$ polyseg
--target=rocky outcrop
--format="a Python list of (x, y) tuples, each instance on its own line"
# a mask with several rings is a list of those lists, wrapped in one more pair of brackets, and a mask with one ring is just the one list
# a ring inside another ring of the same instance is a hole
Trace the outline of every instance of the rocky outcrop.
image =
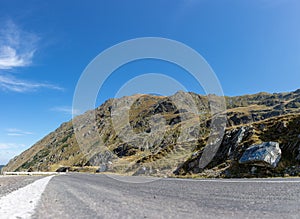
[(236, 127), (228, 127), (221, 144), (217, 152), (211, 162), (204, 168), (199, 168), (199, 164), (202, 158), (203, 149), (206, 145), (205, 139), (200, 145), (204, 146), (194, 152), (190, 158), (180, 165), (174, 172), (175, 175), (188, 175), (195, 174), (206, 177), (249, 177), (284, 176), (288, 175), (295, 176), (300, 176), (300, 162), (298, 159), (300, 156), (300, 139), (299, 135), (300, 131), (300, 114), (293, 114), (285, 116), (271, 118), (267, 120)]
[(239, 161), (240, 164), (249, 164), (259, 166), (266, 166), (275, 168), (277, 165), (281, 157), (281, 150), (278, 142), (263, 142), (263, 143), (256, 145), (250, 146), (243, 154)]
[(97, 173), (106, 172), (108, 168), (109, 167), (105, 164), (101, 164), (97, 170), (96, 171)]

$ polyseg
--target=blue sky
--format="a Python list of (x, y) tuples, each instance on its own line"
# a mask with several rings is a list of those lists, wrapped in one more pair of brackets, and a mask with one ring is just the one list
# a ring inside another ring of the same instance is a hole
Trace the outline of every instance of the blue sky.
[[(81, 73), (94, 57), (104, 50), (120, 42), (139, 37), (165, 37), (182, 42), (199, 52), (211, 66), (219, 79), (225, 94), (232, 96), (264, 91), (271, 92), (291, 91), (300, 88), (300, 12), (300, 2), (296, 0), (214, 1), (208, 0), (156, 0), (146, 1), (136, 0), (88, 1), (64, 0), (41, 1), (1, 0), (0, 5), (0, 98), (1, 102), (0, 115), (0, 164), (6, 162), (58, 127), (63, 122), (71, 119), (71, 109), (74, 90)], [(115, 95), (120, 87), (132, 78), (146, 72), (163, 73), (182, 83), (187, 90), (202, 93), (202, 88), (183, 70), (173, 65), (155, 60), (147, 60), (128, 64), (114, 72), (103, 87), (104, 92), (98, 98), (98, 104)]]

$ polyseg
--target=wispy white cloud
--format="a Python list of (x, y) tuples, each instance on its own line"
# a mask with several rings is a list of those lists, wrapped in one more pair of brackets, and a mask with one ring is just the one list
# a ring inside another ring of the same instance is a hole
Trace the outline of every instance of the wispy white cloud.
[(52, 84), (35, 82), (22, 80), (16, 78), (12, 76), (6, 75), (1, 75), (0, 73), (0, 88), (3, 90), (13, 91), (18, 92), (22, 92), (35, 91), (41, 88), (47, 88), (57, 90), (62, 90), (64, 89), (60, 87)]
[(9, 143), (0, 143), (0, 150), (14, 149), (18, 149), (18, 148), (26, 146), (23, 144)]
[(34, 51), (32, 51), (29, 53), (18, 55), (16, 49), (6, 45), (0, 47), (0, 69), (10, 69), (14, 67), (21, 67), (29, 65), (31, 62), (32, 56), (33, 58)]
[[(32, 64), (34, 54), (37, 49), (37, 46), (39, 39), (35, 34), (24, 31), (11, 21), (7, 21), (3, 24), (1, 24), (0, 35), (0, 89), (8, 91), (21, 92), (35, 91), (41, 88), (45, 88), (59, 90), (64, 90), (58, 86), (48, 83), (43, 83), (23, 80), (11, 75), (11, 72), (13, 70), (17, 68), (29, 66)], [(9, 74), (7, 73), (8, 69), (10, 72)]]
[(72, 109), (72, 107), (66, 106), (61, 106), (59, 107), (55, 107), (51, 108), (51, 111), (61, 112), (69, 115), (78, 115), (80, 114), (79, 110), (75, 109)]
[(35, 134), (32, 132), (26, 131), (14, 128), (9, 129), (5, 130), (7, 131), (7, 135), (10, 136), (22, 136)]
[(9, 20), (4, 23), (0, 31), (0, 69), (11, 69), (17, 67), (22, 67), (30, 65), (32, 62), (33, 55), (37, 48), (37, 44), (39, 39), (35, 34), (24, 31), (19, 28), (16, 24)]
[(24, 144), (10, 143), (6, 143), (0, 142), (0, 164), (4, 164), (8, 163), (9, 160), (13, 157), (19, 154), (26, 149), (26, 145)]

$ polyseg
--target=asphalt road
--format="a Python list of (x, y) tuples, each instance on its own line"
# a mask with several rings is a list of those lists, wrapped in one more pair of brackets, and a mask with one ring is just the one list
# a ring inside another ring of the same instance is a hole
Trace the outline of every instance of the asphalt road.
[(162, 179), (147, 183), (127, 183), (115, 180), (104, 175), (82, 174), (66, 174), (68, 175), (57, 176), (52, 178), (41, 197), (33, 218), (300, 218), (300, 179), (281, 179), (249, 180), (245, 179), (237, 180), (190, 180)]

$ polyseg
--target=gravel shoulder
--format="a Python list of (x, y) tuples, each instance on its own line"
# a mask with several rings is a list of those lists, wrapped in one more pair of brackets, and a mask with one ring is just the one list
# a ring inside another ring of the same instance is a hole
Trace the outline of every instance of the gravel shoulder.
[(0, 176), (0, 198), (12, 192), (33, 182), (44, 177), (45, 176)]

